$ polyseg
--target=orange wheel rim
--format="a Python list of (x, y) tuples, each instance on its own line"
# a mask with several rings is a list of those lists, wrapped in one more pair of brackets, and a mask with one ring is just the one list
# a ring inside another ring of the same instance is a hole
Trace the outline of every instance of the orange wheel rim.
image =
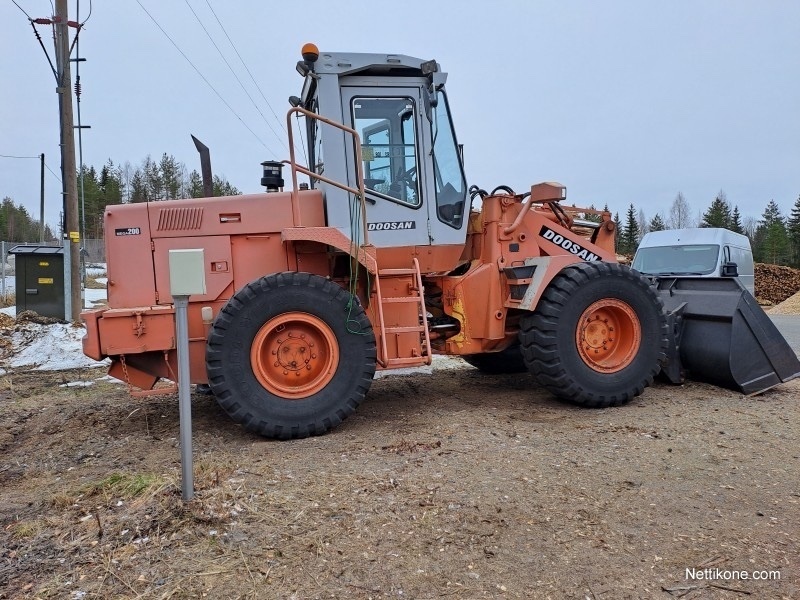
[(607, 298), (593, 303), (581, 314), (576, 331), (576, 342), (580, 356), (586, 365), (596, 371), (604, 373), (613, 373), (623, 369), (632, 363), (639, 349), (641, 341), (641, 326), (635, 311), (626, 303), (620, 300)]
[(252, 369), (259, 383), (270, 392), (287, 399), (303, 399), (321, 391), (332, 379), (339, 364), (339, 351), (335, 335), (329, 326), (318, 317), (302, 312), (292, 312), (277, 316), (269, 320), (260, 328), (253, 341), (250, 354)]

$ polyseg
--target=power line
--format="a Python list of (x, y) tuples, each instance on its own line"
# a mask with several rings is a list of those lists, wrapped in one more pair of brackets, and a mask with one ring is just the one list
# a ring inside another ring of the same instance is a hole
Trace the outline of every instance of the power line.
[(245, 93), (264, 121), (276, 138), (288, 151), (288, 147), (282, 138), (278, 134), (266, 118), (263, 113), (254, 100), (218, 46), (200, 18), (190, 4), (188, 0), (184, 0), (186, 4), (217, 51), (222, 59), (237, 81), (242, 89)]
[(92, 10), (93, 6), (92, 4), (92, 0), (89, 0), (89, 12), (86, 18), (80, 23), (81, 27), (86, 24), (92, 15)]
[(45, 166), (48, 171), (61, 183), (62, 181), (60, 177), (48, 166), (46, 162), (45, 161)]
[[(41, 155), (37, 156), (26, 156), (10, 155), (6, 155), (0, 154), (0, 158), (19, 159), (32, 159), (41, 160)], [(45, 166), (50, 173), (60, 182), (62, 181), (60, 177), (48, 166), (45, 161)]]
[(172, 39), (156, 20), (142, 4), (140, 0), (136, 0), (137, 3), (170, 42), (178, 51), (197, 73), (209, 87), (226, 106), (231, 112), (244, 126), (268, 151), (272, 152), (272, 150), (247, 124), (230, 105), (188, 57)]
[(256, 88), (267, 105), (278, 123), (279, 123), (284, 132), (288, 135), (288, 132), (285, 125), (277, 115), (275, 111), (263, 92), (257, 81), (248, 67), (225, 28), (208, 0), (205, 0), (210, 10), (226, 37), (237, 56), (247, 72)]
[(30, 16), (16, 1), (17, 0), (12, 0), (13, 4), (15, 4), (25, 15), (28, 19), (32, 21), (33, 20)]

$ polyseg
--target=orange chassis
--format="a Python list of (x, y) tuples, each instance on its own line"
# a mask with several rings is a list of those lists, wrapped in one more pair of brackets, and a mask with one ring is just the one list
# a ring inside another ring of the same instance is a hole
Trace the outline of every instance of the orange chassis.
[[(207, 294), (190, 298), (189, 313), (191, 382), (206, 383), (206, 341), (213, 319), (239, 289), (262, 276), (278, 272), (305, 272), (323, 276), (347, 288), (351, 282), (353, 256), (359, 263), (357, 293), (375, 332), (379, 370), (430, 363), (432, 353), (463, 355), (500, 351), (516, 341), (518, 315), (535, 307), (548, 282), (568, 264), (589, 260), (614, 261), (614, 225), (608, 213), (576, 208), (561, 209), (557, 202), (564, 192), (559, 184), (538, 184), (527, 199), (505, 194), (485, 197), (481, 211), (471, 213), (466, 245), (420, 246), (379, 249), (366, 244), (354, 252), (350, 240), (339, 230), (325, 227), (322, 194), (314, 190), (175, 201), (110, 207), (106, 213), (109, 306), (82, 313), (88, 330), (83, 340), (84, 353), (97, 360), (111, 358), (109, 374), (149, 393), (161, 377), (174, 381), (177, 369), (174, 316), (166, 266), (169, 249), (204, 248)], [(599, 227), (582, 230), (572, 222), (574, 214), (600, 214)], [(451, 321), (444, 334), (428, 327), (429, 310)], [(425, 298), (437, 297), (436, 308), (425, 307)]]

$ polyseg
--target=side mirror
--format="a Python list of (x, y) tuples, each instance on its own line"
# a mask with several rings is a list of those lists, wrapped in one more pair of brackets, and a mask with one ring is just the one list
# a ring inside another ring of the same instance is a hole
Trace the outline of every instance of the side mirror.
[(721, 271), (721, 277), (737, 277), (739, 276), (737, 263), (733, 262), (726, 262), (722, 264)]

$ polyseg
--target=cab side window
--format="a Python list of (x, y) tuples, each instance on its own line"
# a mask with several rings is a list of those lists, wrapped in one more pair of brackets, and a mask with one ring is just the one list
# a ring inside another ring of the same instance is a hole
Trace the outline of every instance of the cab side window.
[(443, 91), (438, 91), (438, 102), (432, 113), (433, 162), (437, 210), (439, 220), (457, 229), (462, 226), (466, 204), (466, 183), (460, 156), (450, 115), (446, 96)]

